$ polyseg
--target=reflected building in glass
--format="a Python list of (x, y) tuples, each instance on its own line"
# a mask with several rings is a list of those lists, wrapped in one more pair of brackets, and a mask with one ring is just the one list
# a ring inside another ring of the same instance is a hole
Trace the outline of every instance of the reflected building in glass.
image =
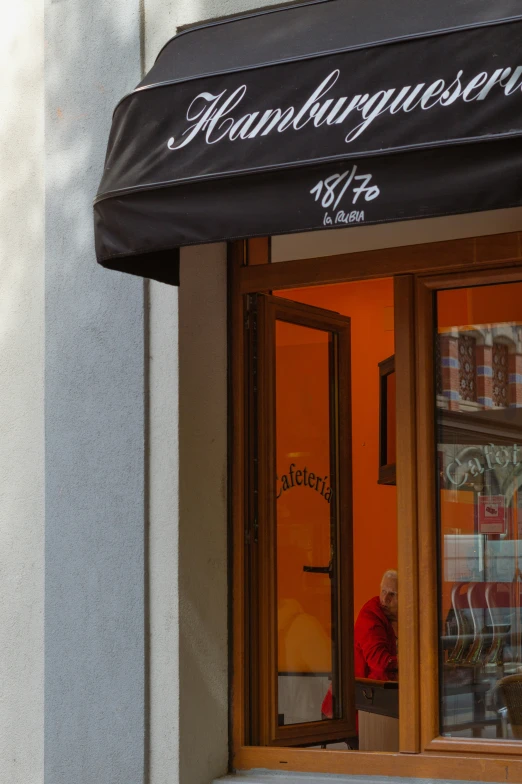
[(522, 291), (519, 283), (438, 292), (436, 387), (438, 474), (438, 509), (440, 540), (439, 595), (441, 682), (441, 732), (450, 736), (506, 738), (522, 737), (522, 725), (512, 693), (522, 679), (522, 356)]

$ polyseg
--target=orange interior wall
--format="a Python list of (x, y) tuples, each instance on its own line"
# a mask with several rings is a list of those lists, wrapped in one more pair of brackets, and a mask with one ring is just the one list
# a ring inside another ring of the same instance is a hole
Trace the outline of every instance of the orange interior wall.
[[(394, 353), (393, 310), (393, 282), (390, 278), (274, 292), (279, 296), (332, 311), (351, 317), (352, 421), (354, 585), (354, 613), (356, 617), (362, 605), (379, 592), (380, 580), (384, 570), (397, 567), (397, 536), (396, 487), (378, 485), (379, 413), (379, 378), (378, 363)], [(310, 372), (315, 372), (311, 363)]]
[(439, 329), (446, 329), (452, 327), (498, 323), (522, 320), (522, 283), (504, 284), (442, 291), (437, 293), (437, 319)]
[[(397, 565), (396, 488), (378, 484), (379, 412), (379, 382), (378, 363), (394, 353), (393, 312), (393, 280), (382, 279), (274, 292), (278, 296), (350, 316), (351, 322), (353, 501), (354, 612), (355, 617), (364, 603), (378, 592), (382, 572)], [(302, 643), (297, 640), (293, 661), (282, 658), (284, 645), (280, 645), (280, 669), (307, 669), (328, 670), (328, 640), (330, 636), (329, 599), (329, 577), (302, 572), (303, 563), (328, 564), (328, 542), (325, 536), (325, 502), (310, 488), (298, 488), (288, 493), (278, 525), (281, 548), (278, 554), (278, 597), (287, 615), (297, 612), (288, 599), (301, 607), (303, 626)], [(307, 461), (305, 439), (315, 439), (314, 455), (327, 449), (327, 409), (313, 411), (295, 393), (295, 379), (305, 366), (310, 374), (310, 400), (319, 399), (321, 392), (313, 393), (314, 374), (323, 379), (326, 370), (320, 348), (311, 336), (309, 345), (298, 345), (288, 334), (284, 351), (285, 357), (280, 374), (279, 406), (285, 399), (285, 383), (287, 400), (294, 399), (294, 409), (286, 402), (287, 419), (278, 421), (278, 472), (287, 469), (290, 462)], [(469, 325), (522, 320), (522, 283), (443, 291), (436, 294), (439, 329)], [(474, 510), (471, 496), (443, 491), (440, 508), (442, 533), (472, 533), (474, 529)], [(449, 609), (451, 584), (443, 583), (443, 619)], [(312, 635), (317, 642), (312, 651), (308, 650), (308, 659), (295, 663)], [(308, 470), (325, 470), (309, 464)], [(301, 421), (304, 434), (298, 434)], [(291, 523), (285, 526), (284, 514)], [(317, 629), (310, 635), (316, 621)]]
[[(303, 566), (327, 566), (330, 559), (330, 505), (320, 492), (303, 484), (297, 485), (296, 472), (306, 470), (326, 480), (330, 470), (329, 398), (329, 345), (327, 333), (278, 321), (276, 328), (276, 401), (277, 543), (278, 651), (278, 671), (303, 672), (328, 672), (332, 670), (331, 651), (331, 585), (329, 575), (303, 572)], [(283, 490), (282, 481), (285, 475), (291, 484), (290, 466), (296, 486)]]

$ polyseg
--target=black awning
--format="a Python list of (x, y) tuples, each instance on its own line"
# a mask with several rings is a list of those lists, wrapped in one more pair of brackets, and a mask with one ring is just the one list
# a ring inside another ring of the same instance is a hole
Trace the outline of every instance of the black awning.
[(103, 266), (172, 283), (177, 281), (176, 248), (185, 245), (256, 236), (360, 225), (509, 207), (522, 204), (522, 12), (520, 0), (439, 0), (436, 4), (409, 0), (319, 0), (189, 29), (167, 43), (145, 80), (115, 108), (102, 181), (94, 206), (97, 259)]

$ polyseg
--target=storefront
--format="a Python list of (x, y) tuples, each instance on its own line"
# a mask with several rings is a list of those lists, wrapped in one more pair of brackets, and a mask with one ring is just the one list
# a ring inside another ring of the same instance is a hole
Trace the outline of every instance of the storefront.
[[(359, 5), (335, 0), (303, 4), (194, 28), (170, 41), (141, 85), (116, 107), (102, 183), (95, 205), (97, 255), (104, 267), (177, 285), (180, 247), (228, 240), (230, 680), (230, 771), (260, 769), (479, 781), (522, 780), (522, 574), (520, 565), (522, 494), (522, 234), (495, 226), (495, 213), (522, 205), (522, 67), (518, 61), (522, 18), (514, 3), (445, 3), (419, 11), (419, 4), (372, 3), (371, 17)], [(354, 620), (394, 569), (399, 575), (399, 619), (393, 627), (398, 641), (398, 672), (378, 678), (361, 675), (354, 660)], [(363, 249), (356, 251), (351, 239), (363, 232)], [(387, 224), (401, 227), (391, 241)]]
[[(247, 647), (234, 646), (236, 766), (479, 780), (518, 776), (519, 732), (509, 690), (520, 678), (518, 536), (520, 468), (518, 417), (521, 283), (519, 233), (332, 256), (307, 262), (259, 263), (260, 240), (252, 242), (254, 264), (240, 264), (244, 244), (236, 244), (231, 273), (234, 308), (232, 319), (233, 439), (234, 595), (250, 597), (250, 605), (235, 605), (235, 632)], [(353, 676), (353, 620), (369, 597), (377, 593), (382, 573), (399, 567), (399, 683), (367, 681)], [(332, 680), (340, 711), (331, 722), (321, 715), (322, 699)], [(251, 725), (239, 721), (245, 697), (258, 706)], [(377, 734), (360, 719), (367, 714), (390, 717)], [(358, 751), (347, 752), (356, 734), (350, 707), (359, 709)], [(391, 759), (368, 751), (401, 751)], [(241, 732), (249, 733), (258, 747), (241, 741)]]

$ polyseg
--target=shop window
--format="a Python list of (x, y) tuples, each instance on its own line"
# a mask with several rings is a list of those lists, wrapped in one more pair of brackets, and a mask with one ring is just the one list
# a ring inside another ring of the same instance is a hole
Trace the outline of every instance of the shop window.
[[(437, 292), (437, 341), (445, 339), (448, 357), (452, 336), (458, 336), (460, 394), (452, 399), (453, 406), (449, 409), (437, 395), (438, 519), (440, 541), (439, 582), (440, 734), (455, 738), (522, 739), (522, 539), (522, 402), (515, 387), (510, 398), (509, 384), (520, 385), (522, 378), (517, 372), (522, 321), (522, 284), (514, 283)], [(442, 375), (450, 378), (442, 355)], [(471, 409), (467, 404), (475, 399), (480, 405)], [(482, 353), (478, 364), (473, 359), (479, 349)], [(480, 335), (482, 346), (469, 334)]]

